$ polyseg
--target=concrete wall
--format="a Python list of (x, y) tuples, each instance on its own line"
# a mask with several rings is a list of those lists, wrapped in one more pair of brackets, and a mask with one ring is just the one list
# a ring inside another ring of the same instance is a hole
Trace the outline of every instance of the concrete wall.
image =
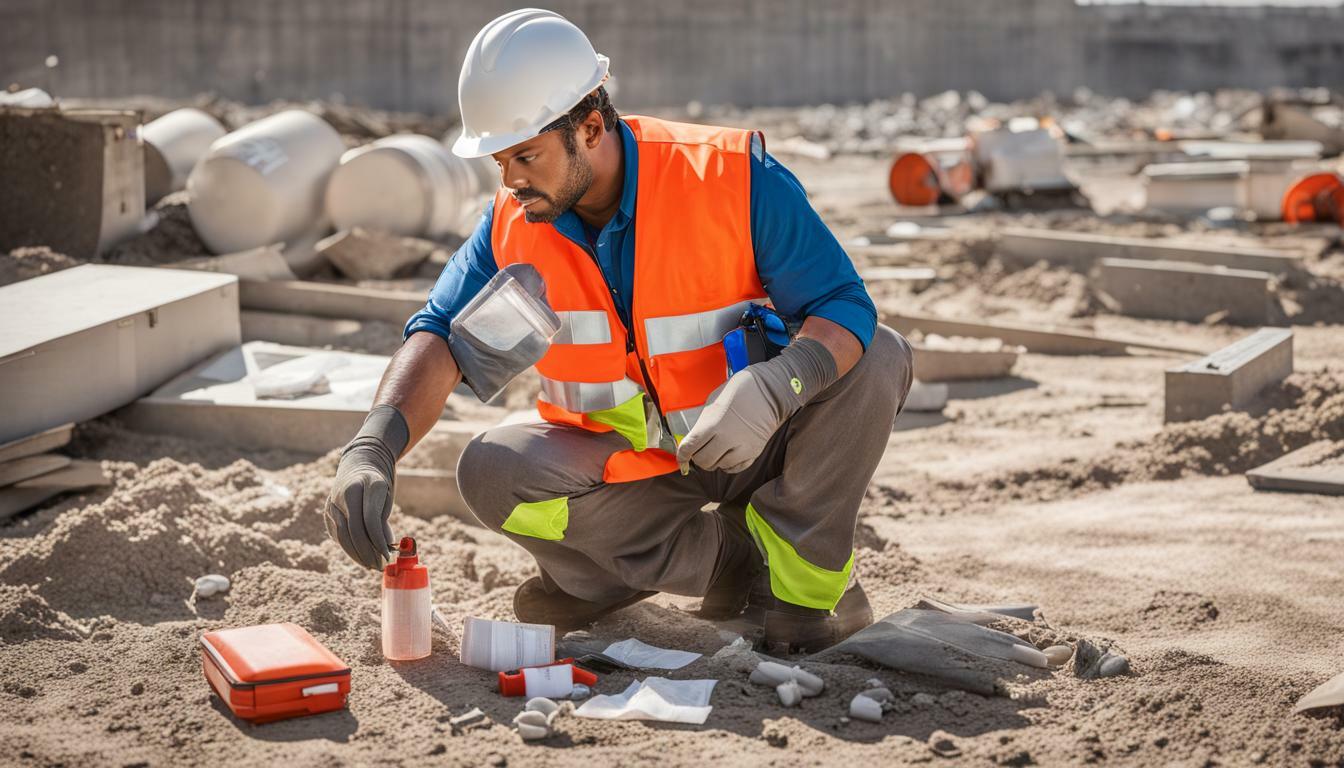
[[(950, 88), (978, 90), (996, 100), (1085, 86), (1107, 94), (1140, 96), (1152, 90), (1324, 85), (1344, 90), (1344, 8), (1078, 6), (1068, 0), (550, 0), (546, 4), (583, 26), (599, 50), (612, 57), (621, 108), (683, 104), (689, 100), (746, 105), (865, 101), (911, 91), (922, 96)], [(457, 73), (465, 48), (483, 23), (520, 3), (484, 0), (0, 0), (0, 82), (45, 86), (64, 96), (110, 97), (142, 94), (183, 98), (206, 90), (246, 102), (343, 96), (353, 104), (432, 112), (454, 112)], [(56, 70), (42, 64), (50, 53), (61, 58)]]

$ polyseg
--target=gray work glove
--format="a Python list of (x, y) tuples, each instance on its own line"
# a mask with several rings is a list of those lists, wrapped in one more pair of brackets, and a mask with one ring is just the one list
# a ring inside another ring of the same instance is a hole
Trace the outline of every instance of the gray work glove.
[(343, 451), (334, 484), (325, 507), (326, 526), (329, 534), (353, 560), (368, 568), (380, 569), (388, 562), (393, 539), (388, 520), (392, 508), (396, 460), (409, 442), (409, 430), (403, 415), (393, 405), (381, 404), (373, 408), (360, 431)]
[(726, 384), (711, 397), (690, 433), (683, 438), (677, 450), (678, 462), (684, 474), (692, 463), (705, 470), (721, 470), (731, 473), (743, 472), (759, 457), (772, 435), (795, 413), (837, 379), (835, 359), (822, 343), (810, 338), (797, 338), (774, 359), (748, 366), (732, 376)]

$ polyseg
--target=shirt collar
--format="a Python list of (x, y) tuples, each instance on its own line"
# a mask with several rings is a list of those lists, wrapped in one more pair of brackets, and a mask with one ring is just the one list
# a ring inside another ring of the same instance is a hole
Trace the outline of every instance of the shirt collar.
[(633, 132), (624, 120), (617, 120), (622, 141), (624, 168), (622, 193), (618, 212), (627, 222), (634, 218), (638, 173), (638, 149)]

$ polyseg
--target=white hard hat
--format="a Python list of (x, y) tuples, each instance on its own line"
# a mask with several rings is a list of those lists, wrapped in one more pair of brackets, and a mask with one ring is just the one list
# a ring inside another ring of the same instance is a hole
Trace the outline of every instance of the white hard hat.
[(583, 31), (556, 13), (531, 8), (512, 11), (488, 23), (474, 38), (465, 57), (458, 88), (463, 131), (452, 148), (456, 155), (467, 158), (486, 156), (536, 137), (547, 124), (562, 116), (606, 80), (610, 60), (596, 52)]

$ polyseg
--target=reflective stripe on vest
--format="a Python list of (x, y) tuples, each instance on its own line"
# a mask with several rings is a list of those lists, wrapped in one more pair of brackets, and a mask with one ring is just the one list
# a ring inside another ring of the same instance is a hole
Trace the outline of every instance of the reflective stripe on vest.
[(689, 314), (650, 318), (645, 321), (648, 351), (651, 357), (663, 354), (699, 349), (720, 342), (727, 333), (737, 326), (742, 314), (750, 303), (765, 303), (767, 299), (762, 297), (757, 299), (739, 302), (727, 307)]
[(616, 382), (600, 383), (560, 381), (541, 376), (542, 394), (546, 401), (570, 411), (578, 413), (587, 413), (615, 408), (641, 393), (643, 389), (628, 377)]
[(607, 312), (600, 310), (573, 310), (556, 312), (561, 321), (561, 326), (551, 344), (568, 344), (581, 345), (610, 343), (612, 339)]
[(687, 435), (694, 426), (704, 409), (704, 405), (665, 413), (666, 417), (675, 437), (678, 442)]

